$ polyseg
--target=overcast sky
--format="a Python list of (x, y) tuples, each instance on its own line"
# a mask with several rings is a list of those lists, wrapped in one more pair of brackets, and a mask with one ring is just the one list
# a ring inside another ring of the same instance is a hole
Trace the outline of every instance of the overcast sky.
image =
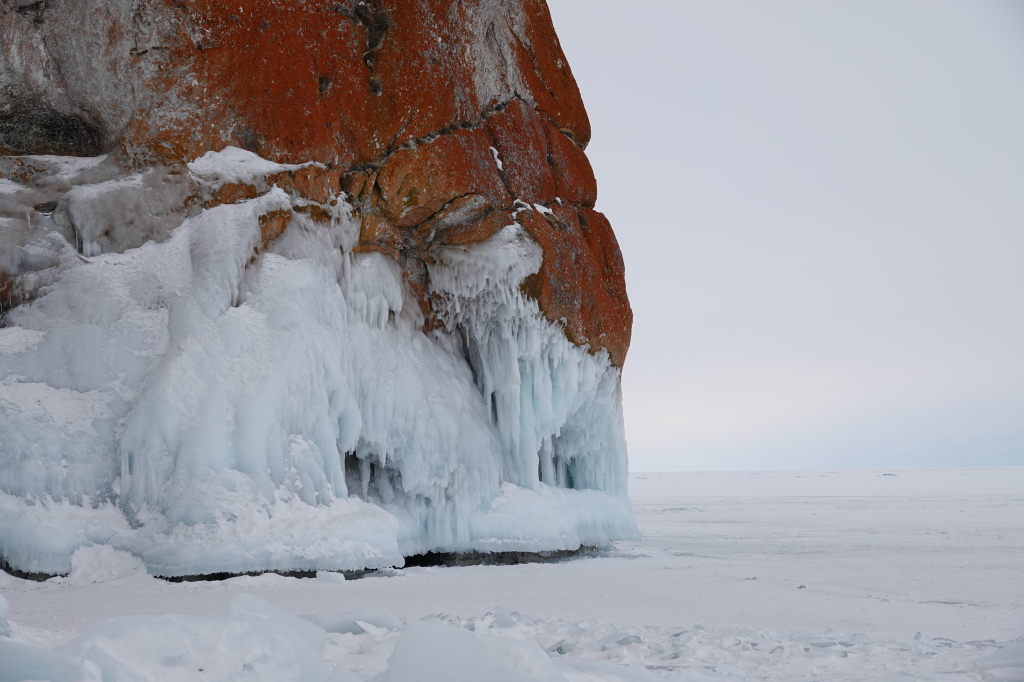
[(623, 250), (636, 325), (623, 379), (627, 434), (633, 470), (870, 467), (1024, 464), (1024, 2), (985, 0), (635, 0), (549, 0), (555, 25), (590, 114), (594, 138), (588, 150), (599, 184), (598, 208), (610, 217)]

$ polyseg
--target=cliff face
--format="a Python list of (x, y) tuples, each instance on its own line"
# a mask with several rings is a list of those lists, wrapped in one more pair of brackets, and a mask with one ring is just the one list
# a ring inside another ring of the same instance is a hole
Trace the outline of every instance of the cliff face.
[[(512, 219), (521, 223), (545, 253), (540, 272), (524, 285), (549, 320), (562, 323), (573, 343), (607, 349), (615, 365), (621, 365), (628, 347), (631, 322), (619, 250), (607, 220), (595, 210), (596, 184), (584, 151), (591, 128), (543, 0), (480, 0), (276, 1), (76, 0), (12, 0), (0, 10), (0, 153), (93, 155), (116, 149), (123, 163), (135, 167), (184, 162), (232, 144), (279, 163), (319, 161), (331, 170), (305, 181), (324, 186), (315, 192), (346, 191), (362, 223), (357, 251), (380, 251), (396, 261), (428, 310), (426, 268), (434, 248), (484, 241)], [(524, 203), (539, 210), (516, 212)]]
[(426, 551), (542, 551), (600, 544), (636, 533), (628, 502), (619, 377), (632, 325), (620, 253), (607, 219), (594, 209), (597, 187), (584, 151), (590, 130), (579, 95), (541, 0), (397, 0), (328, 2), (320, 0), (5, 0), (0, 9), (0, 432), (0, 563), (28, 572), (63, 573), (78, 546), (100, 543), (138, 554), (155, 574), (356, 568), (392, 565)]

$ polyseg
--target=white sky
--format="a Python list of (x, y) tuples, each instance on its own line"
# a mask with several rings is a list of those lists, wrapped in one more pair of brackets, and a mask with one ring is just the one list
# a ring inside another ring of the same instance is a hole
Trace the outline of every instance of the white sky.
[(636, 326), (624, 377), (627, 434), (633, 470), (922, 466), (1024, 464), (1024, 3), (1011, 0), (636, 0), (549, 0), (555, 25), (590, 114), (595, 136), (588, 150), (600, 187), (598, 206), (612, 221), (624, 254)]

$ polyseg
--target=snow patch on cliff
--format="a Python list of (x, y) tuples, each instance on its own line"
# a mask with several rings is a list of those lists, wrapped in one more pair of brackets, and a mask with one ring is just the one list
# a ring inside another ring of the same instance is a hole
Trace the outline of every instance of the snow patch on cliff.
[[(520, 282), (540, 266), (540, 249), (514, 224), (483, 244), (440, 251), (429, 275), (444, 329), (425, 335), (422, 313), (393, 261), (377, 253), (351, 254), (359, 226), (341, 202), (326, 225), (292, 209), (294, 200), (276, 186), (255, 199), (211, 208), (185, 220), (161, 241), (85, 259), (61, 254), (34, 302), (10, 310), (0, 331), (0, 530), (0, 556), (22, 571), (67, 574), (76, 548), (97, 543), (136, 555), (156, 574), (364, 568), (401, 564), (402, 556), (430, 551), (567, 550), (636, 534), (625, 491), (626, 459), (619, 400), (619, 374), (605, 355), (576, 347), (519, 290)], [(257, 182), (282, 167), (230, 148), (191, 164), (192, 178), (202, 183)], [(119, 183), (101, 191), (75, 187), (76, 215), (89, 215), (88, 200), (109, 200)], [(282, 212), (290, 216), (285, 233), (264, 245), (260, 219)]]
[(250, 183), (255, 179), (278, 173), (297, 170), (310, 166), (324, 167), (320, 163), (310, 162), (299, 164), (285, 164), (269, 161), (249, 151), (235, 147), (228, 147), (219, 152), (211, 151), (188, 164), (190, 173), (198, 179), (216, 187), (226, 183)]

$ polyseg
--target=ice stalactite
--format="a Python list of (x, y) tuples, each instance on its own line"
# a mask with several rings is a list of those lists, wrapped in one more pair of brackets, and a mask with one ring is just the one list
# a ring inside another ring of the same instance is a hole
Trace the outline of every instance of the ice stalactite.
[[(261, 570), (349, 569), (400, 564), (403, 556), (430, 551), (557, 550), (602, 543), (636, 533), (625, 490), (625, 451), (618, 394), (618, 372), (604, 355), (576, 347), (519, 292), (520, 281), (539, 266), (540, 251), (513, 225), (481, 245), (442, 251), (429, 272), (436, 312), (448, 329), (424, 334), (422, 313), (396, 264), (380, 253), (352, 253), (359, 229), (343, 199), (321, 208), (328, 221), (311, 219), (306, 201), (278, 187), (260, 186), (261, 178), (288, 169), (233, 148), (194, 163), (188, 179), (211, 194), (221, 182), (250, 182), (258, 196), (197, 211), (159, 240), (117, 249), (93, 239), (87, 259), (66, 244), (33, 301), (8, 311), (0, 339), (0, 556), (20, 571), (64, 573), (77, 546), (102, 543), (140, 556), (152, 573), (164, 575)], [(280, 233), (268, 240), (266, 223), (283, 215)], [(75, 201), (86, 202), (91, 193), (78, 189)]]
[(510, 225), (484, 243), (467, 247), (450, 247), (440, 252), (429, 270), (435, 298), (434, 308), (448, 330), (462, 341), (477, 384), (491, 410), (503, 447), (503, 479), (531, 489), (539, 483), (565, 488), (592, 489), (624, 494), (626, 483), (626, 449), (621, 415), (619, 370), (611, 365), (606, 352), (591, 353), (569, 342), (560, 328), (543, 317), (536, 303), (520, 291), (521, 282), (540, 268), (541, 251), (518, 224)]

